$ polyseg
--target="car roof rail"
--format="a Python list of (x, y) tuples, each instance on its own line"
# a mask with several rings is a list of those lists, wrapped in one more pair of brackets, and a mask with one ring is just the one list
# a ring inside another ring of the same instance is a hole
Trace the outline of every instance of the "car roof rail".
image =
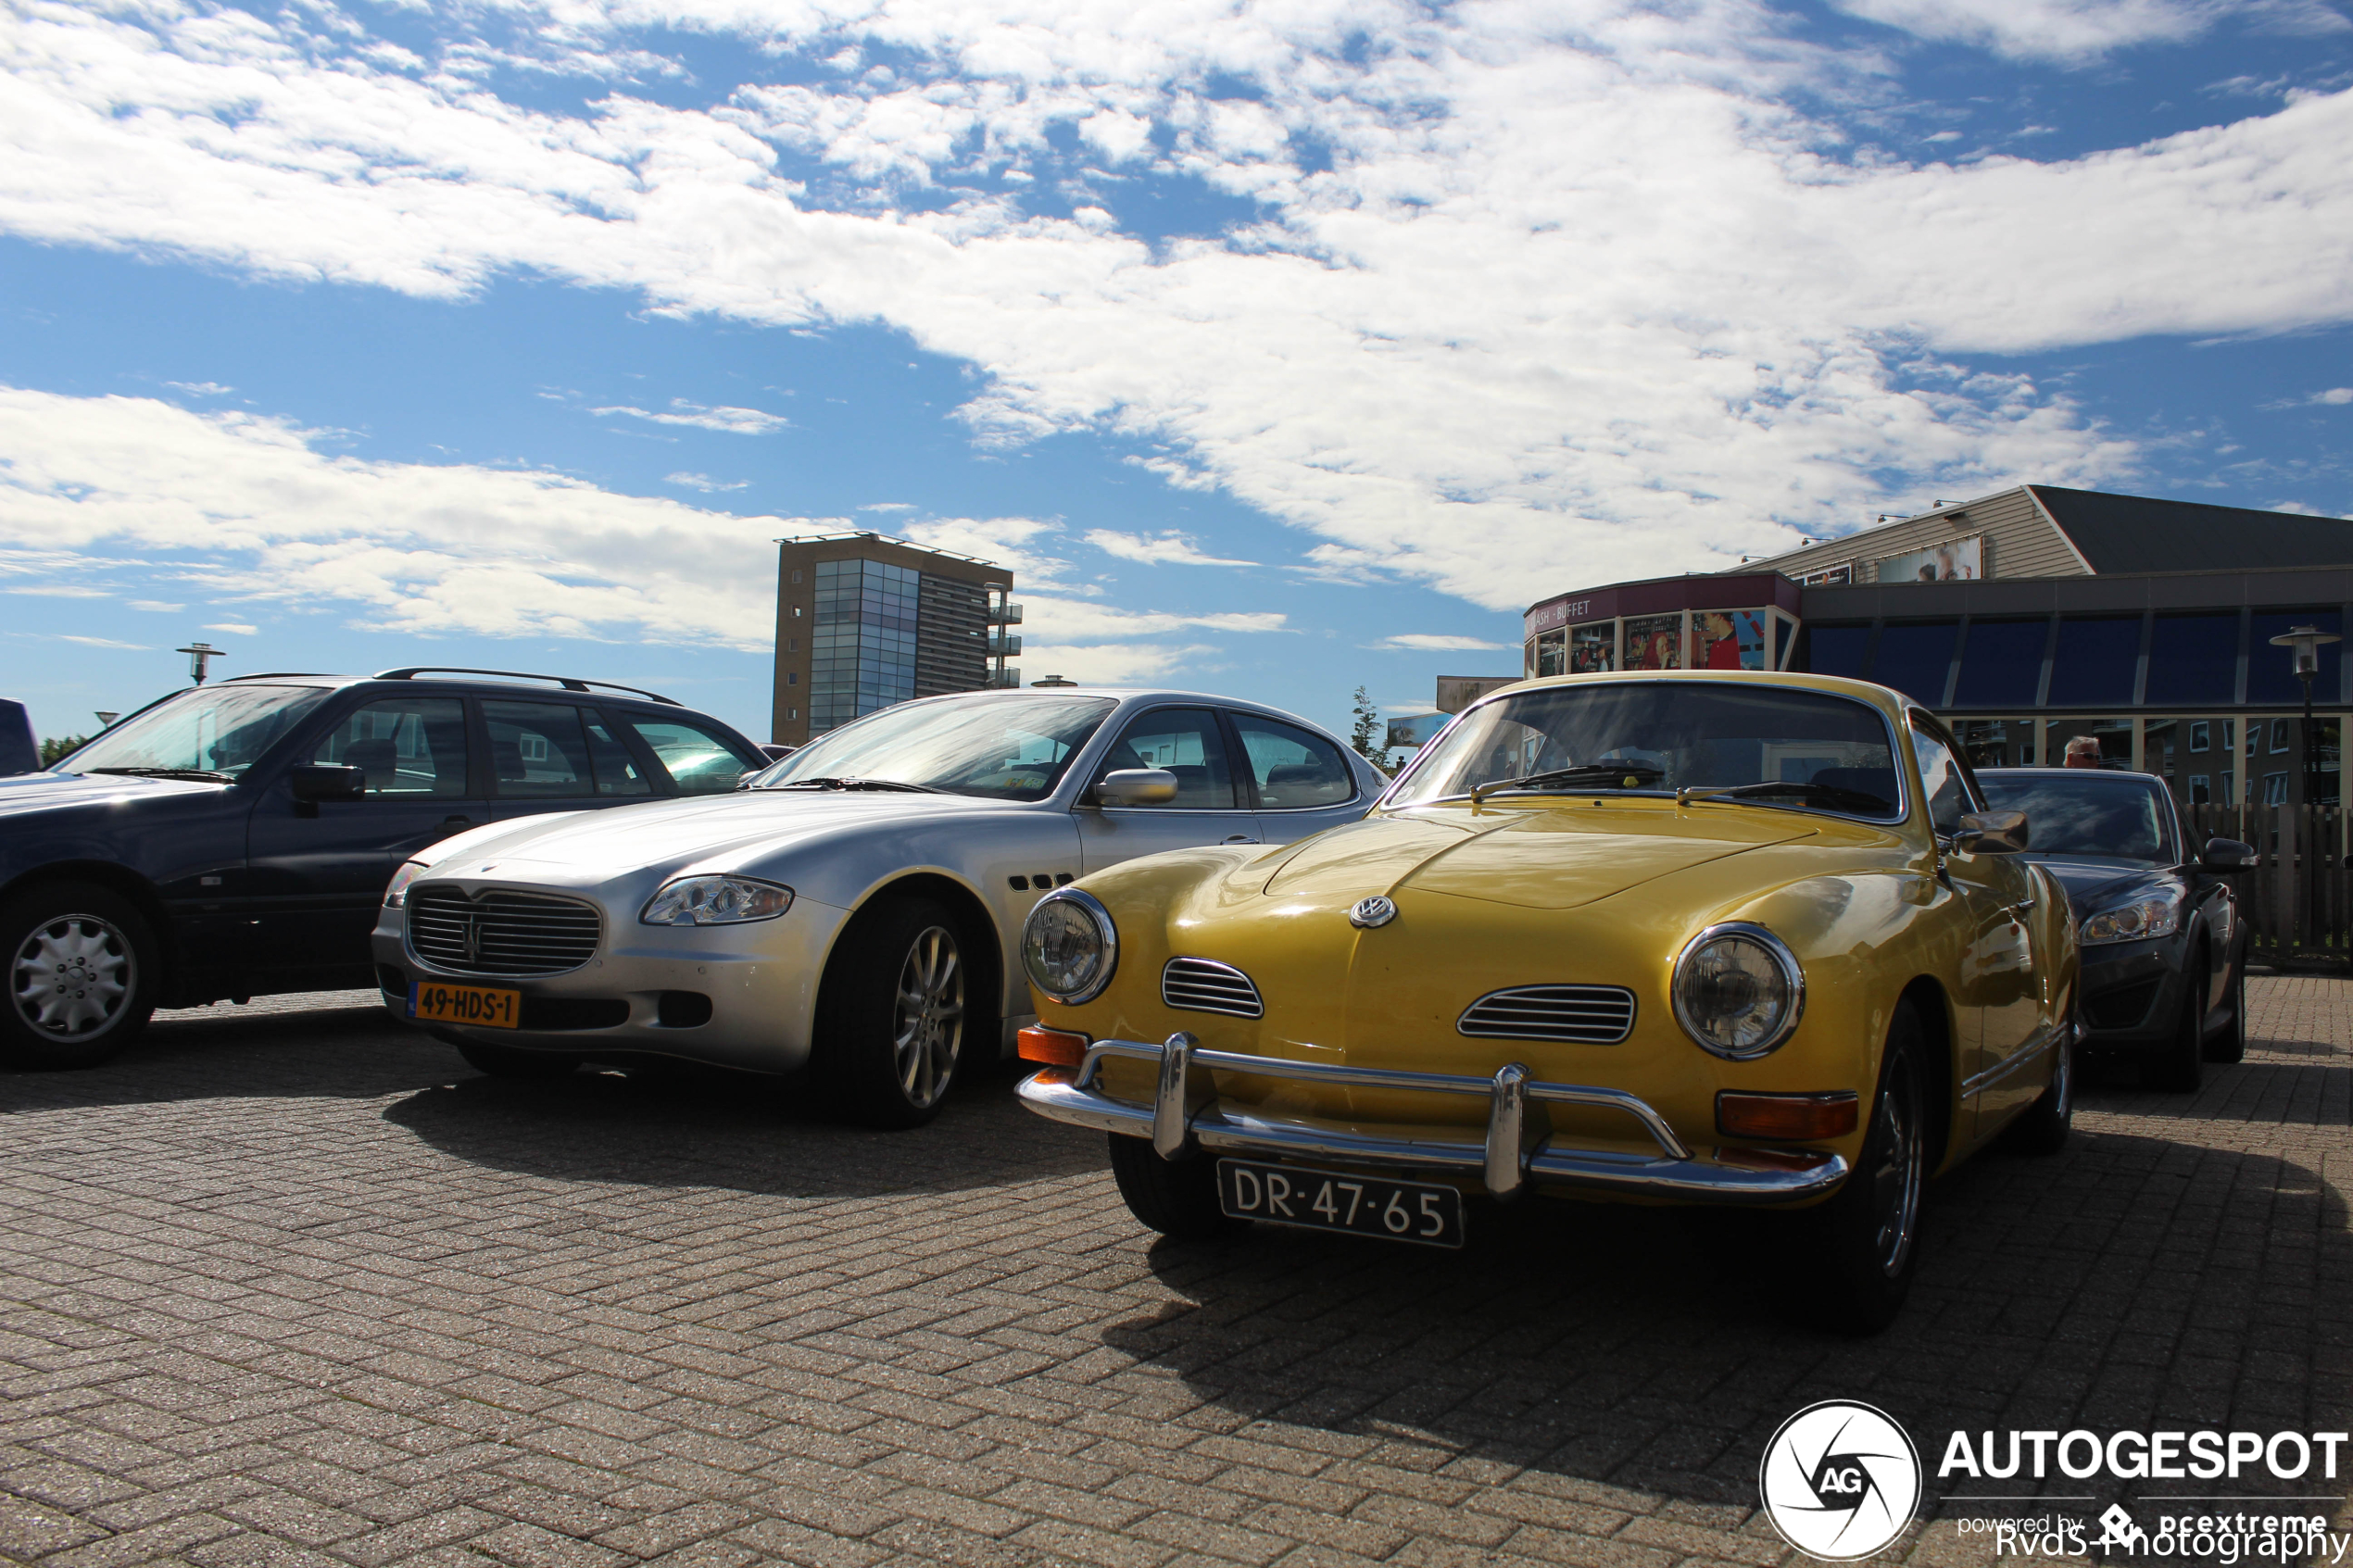
[(310, 671), (269, 671), (244, 674), (226, 678), (214, 684), (220, 684), (273, 679), (293, 678), (346, 679), (333, 672)]
[(407, 680), (428, 674), (470, 674), (522, 680), (553, 681), (566, 691), (587, 694), (592, 687), (624, 692), (669, 706), (684, 708), (683, 704), (673, 698), (638, 688), (605, 682), (549, 674), (467, 667), (401, 667), (381, 671), (371, 678), (379, 680)]

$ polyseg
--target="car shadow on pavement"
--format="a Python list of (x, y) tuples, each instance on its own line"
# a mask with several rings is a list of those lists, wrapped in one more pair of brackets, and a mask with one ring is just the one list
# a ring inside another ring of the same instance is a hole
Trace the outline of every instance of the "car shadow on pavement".
[[(1453, 1253), (1260, 1227), (1233, 1244), (1154, 1244), (1149, 1266), (1178, 1301), (1104, 1330), (1106, 1344), (1178, 1376), (1192, 1394), (1233, 1415), (1453, 1450), (1473, 1474), (1482, 1462), (1575, 1477), (1599, 1507), (1613, 1486), (1740, 1509), (1753, 1506), (1762, 1449), (1780, 1423), (1817, 1399), (1863, 1399), (1894, 1414), (1923, 1454), (1930, 1500), (1973, 1488), (1934, 1475), (1955, 1430), (2346, 1429), (2352, 1402), (2340, 1358), (2347, 1314), (2326, 1310), (2353, 1264), (2344, 1203), (2310, 1168), (2276, 1155), (2101, 1131), (2047, 1161), (1991, 1149), (1933, 1185), (1919, 1281), (1903, 1315), (1878, 1337), (1848, 1340), (1814, 1326), (1782, 1286), (1709, 1255), (1705, 1231), (1660, 1210), (1541, 1201), (1473, 1212), (1469, 1246)], [(2276, 1482), (2265, 1475), (2227, 1489), (2272, 1496), (2347, 1487)], [(2054, 1474), (2041, 1490), (2078, 1494), (2120, 1484), (2069, 1481)], [(1988, 1482), (1979, 1492), (2036, 1490)]]
[(583, 1073), (554, 1080), (510, 1081), (471, 1074), (422, 1090), (389, 1106), (384, 1116), (441, 1151), (470, 1163), (556, 1180), (703, 1187), (781, 1196), (864, 1197), (900, 1191), (963, 1189), (1074, 1174), (1106, 1163), (1100, 1138), (1032, 1117), (1013, 1101), (1012, 1063), (975, 1073), (957, 1085), (937, 1121), (917, 1130), (882, 1131), (828, 1121), (797, 1080), (683, 1066)]
[(322, 1006), (314, 998), (263, 998), (249, 1008), (227, 1004), (160, 1013), (122, 1054), (94, 1068), (76, 1071), (0, 1073), (0, 1114), (69, 1107), (155, 1103), (213, 1098), (317, 1097), (371, 1098), (410, 1090), (468, 1071), (452, 1049), (389, 1018), (372, 992), (337, 994), (364, 999)]

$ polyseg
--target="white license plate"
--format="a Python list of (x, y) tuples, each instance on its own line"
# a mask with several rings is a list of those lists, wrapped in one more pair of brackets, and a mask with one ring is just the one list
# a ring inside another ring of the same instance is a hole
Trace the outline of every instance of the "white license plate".
[(1216, 1173), (1222, 1210), (1232, 1217), (1448, 1248), (1465, 1245), (1463, 1195), (1453, 1187), (1226, 1159), (1218, 1161)]

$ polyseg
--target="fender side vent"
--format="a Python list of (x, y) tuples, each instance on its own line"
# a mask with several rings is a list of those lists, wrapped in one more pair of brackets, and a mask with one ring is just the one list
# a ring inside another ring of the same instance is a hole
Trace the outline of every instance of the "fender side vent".
[(1252, 979), (1239, 968), (1211, 960), (1180, 957), (1169, 960), (1161, 975), (1163, 1003), (1171, 1009), (1211, 1012), (1252, 1019), (1263, 1017), (1263, 1001)]

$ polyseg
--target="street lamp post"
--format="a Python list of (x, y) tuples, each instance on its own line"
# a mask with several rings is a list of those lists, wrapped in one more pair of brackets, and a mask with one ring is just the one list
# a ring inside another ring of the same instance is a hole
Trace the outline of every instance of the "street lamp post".
[[(2303, 809), (2309, 798), (2313, 755), (2312, 686), (2319, 671), (2318, 646), (2339, 642), (2341, 637), (2308, 625), (2292, 627), (2286, 633), (2270, 639), (2271, 646), (2292, 649), (2296, 674), (2302, 687), (2303, 708), (2299, 729), (2298, 763), (2293, 783), (2288, 831), (2282, 834), (2280, 849), (2284, 885), (2292, 889), (2298, 885), (2294, 836), (2302, 825)], [(2317, 842), (2306, 852), (2306, 861), (2317, 870), (2319, 847)], [(2284, 947), (2293, 939), (2288, 922), (2284, 921), (2280, 937)]]
[(173, 650), (191, 655), (191, 673), (195, 684), (200, 685), (208, 679), (209, 660), (225, 656), (224, 651), (213, 647), (206, 641), (196, 640), (189, 646)]

